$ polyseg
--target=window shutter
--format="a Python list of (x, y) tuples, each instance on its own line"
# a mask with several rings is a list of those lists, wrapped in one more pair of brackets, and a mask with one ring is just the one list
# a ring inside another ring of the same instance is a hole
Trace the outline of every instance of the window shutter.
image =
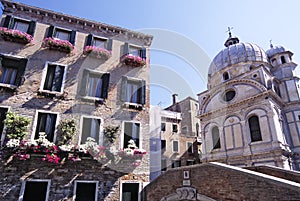
[(107, 42), (107, 48), (106, 49), (110, 51), (112, 50), (113, 40), (111, 39), (110, 38)]
[(39, 137), (40, 127), (42, 114), (40, 113), (36, 114), (38, 115), (36, 129), (35, 135), (34, 139), (38, 139)]
[(122, 78), (121, 89), (121, 101), (126, 102), (127, 100), (126, 95), (127, 97), (127, 81), (128, 81), (127, 77), (123, 76)]
[(48, 37), (53, 37), (54, 32), (55, 28), (53, 25), (51, 25), (48, 30), (47, 38)]
[(15, 22), (14, 17), (11, 17), (10, 22), (8, 27), (9, 29), (13, 29), (14, 28), (14, 24)]
[(23, 83), (23, 76), (25, 71), (26, 65), (28, 60), (26, 59), (22, 59), (17, 62), (18, 63), (17, 68), (18, 66), (18, 71), (16, 76), (15, 85), (18, 86), (22, 85)]
[(4, 27), (9, 28), (10, 22), (12, 18), (12, 16), (11, 15), (7, 15), (4, 21), (3, 26)]
[(124, 45), (124, 55), (130, 54), (129, 53), (129, 45), (130, 44), (126, 43)]
[(83, 73), (81, 81), (81, 86), (79, 92), (79, 93), (81, 96), (85, 96), (86, 94), (87, 85), (88, 75), (88, 70), (84, 70)]
[(147, 81), (143, 80), (141, 82), (141, 87), (139, 88), (140, 92), (139, 95), (140, 93), (140, 102), (141, 100), (140, 104), (144, 105), (146, 102), (146, 82)]
[(86, 46), (91, 46), (92, 45), (93, 35), (91, 34), (90, 33), (87, 37)]
[(102, 82), (103, 80), (102, 84), (103, 82), (102, 91), (102, 98), (106, 99), (108, 96), (108, 90), (109, 84), (110, 74), (108, 73), (106, 73), (102, 75)]
[(130, 122), (125, 122), (124, 125), (124, 146), (122, 147), (127, 148), (128, 146), (129, 139), (130, 141), (132, 138), (132, 128), (133, 124)]
[(71, 44), (75, 45), (76, 35), (76, 31), (73, 30), (70, 35), (70, 40), (69, 41)]
[(36, 22), (34, 21), (30, 21), (27, 33), (31, 35), (31, 36), (35, 36), (34, 35), (36, 24)]
[(141, 53), (141, 57), (144, 59), (146, 59), (146, 48), (142, 48)]

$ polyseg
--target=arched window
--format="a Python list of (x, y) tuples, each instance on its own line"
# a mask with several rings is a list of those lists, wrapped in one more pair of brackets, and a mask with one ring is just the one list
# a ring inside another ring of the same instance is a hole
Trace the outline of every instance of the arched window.
[(223, 75), (223, 80), (228, 80), (229, 79), (229, 75), (228, 72), (224, 72)]
[(253, 142), (258, 141), (262, 141), (261, 131), (260, 129), (259, 118), (257, 116), (254, 116), (250, 117), (248, 121), (249, 123), (250, 133), (251, 137), (251, 141)]
[(218, 126), (217, 128), (216, 126), (212, 128), (212, 135), (213, 149), (216, 149), (221, 148), (220, 139), (219, 131)]
[(281, 62), (282, 64), (286, 63), (285, 57), (283, 56), (281, 56)]

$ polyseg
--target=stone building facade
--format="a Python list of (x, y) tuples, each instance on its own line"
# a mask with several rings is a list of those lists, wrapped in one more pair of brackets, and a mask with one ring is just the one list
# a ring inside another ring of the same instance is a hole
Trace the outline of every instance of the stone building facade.
[[(6, 117), (6, 113), (10, 111), (30, 119), (26, 140), (36, 140), (41, 133), (46, 135), (48, 141), (55, 143), (62, 137), (57, 131), (58, 126), (65, 120), (74, 119), (77, 130), (71, 144), (78, 145), (83, 144), (88, 141), (88, 137), (94, 138), (99, 146), (109, 145), (109, 153), (127, 148), (131, 139), (136, 143), (136, 148), (147, 152), (137, 167), (125, 161), (118, 163), (100, 163), (88, 156), (84, 157), (79, 161), (60, 161), (57, 165), (41, 160), (41, 155), (31, 155), (29, 159), (23, 161), (15, 159), (10, 160), (2, 155), (0, 167), (1, 174), (0, 181), (0, 200), (32, 200), (34, 196), (40, 195), (42, 200), (141, 200), (139, 193), (149, 181), (150, 170), (149, 125), (149, 64), (150, 60), (149, 47), (152, 41), (152, 36), (109, 25), (19, 3), (5, 0), (0, 0), (4, 8), (1, 23), (0, 56), (0, 75), (1, 149), (5, 148), (7, 139), (4, 121)], [(115, 140), (112, 144), (105, 144), (104, 130), (109, 126), (120, 127)]]
[(151, 134), (150, 144), (151, 154), (150, 158), (151, 168), (151, 180), (152, 180), (162, 173), (169, 169), (192, 165), (200, 163), (201, 149), (200, 144), (201, 146), (200, 126), (200, 122), (197, 117), (198, 107), (198, 101), (190, 97), (188, 97), (178, 102), (177, 101), (177, 95), (173, 94), (173, 101), (172, 105), (164, 109), (152, 106), (151, 111), (151, 128), (150, 126)]
[(290, 169), (299, 170), (299, 144), (300, 140), (299, 125), (300, 100), (299, 91), (299, 79), (296, 75), (295, 70), (296, 65), (292, 60), (293, 53), (280, 46), (273, 47), (272, 44), (269, 50), (265, 51), (254, 43), (240, 43), (238, 37), (232, 37), (230, 32), (229, 37), (225, 43), (225, 47), (213, 60), (208, 71), (208, 89), (198, 95), (200, 108), (199, 113), (203, 143), (203, 162), (217, 161), (232, 165), (244, 167), (246, 166), (269, 165)]

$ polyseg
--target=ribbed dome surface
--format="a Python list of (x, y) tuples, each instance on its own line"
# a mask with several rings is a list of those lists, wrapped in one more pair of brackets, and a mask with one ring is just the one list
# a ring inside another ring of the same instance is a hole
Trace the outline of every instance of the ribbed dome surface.
[(267, 56), (270, 58), (276, 54), (281, 53), (286, 51), (284, 47), (280, 46), (276, 46), (274, 47), (273, 47), (270, 49), (266, 51)]
[(215, 57), (211, 63), (209, 69), (208, 74), (211, 75), (215, 73), (228, 66), (242, 62), (253, 61), (255, 61), (268, 62), (268, 58), (264, 50), (257, 45), (256, 44), (248, 43), (239, 43), (237, 44), (231, 45), (220, 52)]

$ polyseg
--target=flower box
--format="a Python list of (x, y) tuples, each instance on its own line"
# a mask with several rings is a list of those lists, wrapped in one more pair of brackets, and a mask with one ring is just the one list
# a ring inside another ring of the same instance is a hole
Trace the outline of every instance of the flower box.
[(51, 37), (47, 38), (46, 37), (43, 41), (42, 46), (43, 47), (47, 48), (64, 52), (70, 53), (74, 51), (74, 45), (72, 45), (69, 41), (65, 40), (56, 39)]
[(86, 56), (88, 54), (93, 57), (106, 60), (110, 58), (111, 56), (111, 51), (107, 50), (103, 48), (101, 48), (94, 46), (86, 46), (83, 52)]
[(141, 58), (141, 57), (129, 54), (126, 54), (128, 55), (124, 55), (122, 58), (122, 61), (125, 65), (135, 67), (141, 67), (145, 65), (146, 63), (145, 59)]
[(25, 44), (32, 43), (33, 41), (33, 37), (29, 34), (22, 32), (18, 30), (9, 29), (4, 27), (0, 27), (0, 34), (3, 39), (7, 41), (15, 42)]

